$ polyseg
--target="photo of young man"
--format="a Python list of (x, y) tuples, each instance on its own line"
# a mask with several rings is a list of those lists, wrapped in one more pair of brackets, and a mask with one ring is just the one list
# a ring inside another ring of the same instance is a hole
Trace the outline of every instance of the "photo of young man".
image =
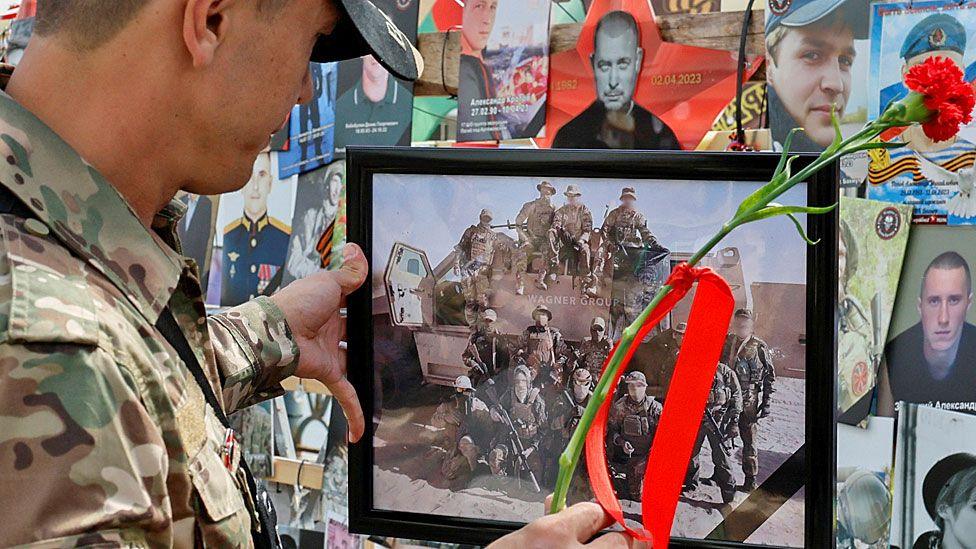
[(473, 128), (494, 128), (499, 117), (489, 109), (480, 105), (481, 100), (495, 97), (496, 93), (489, 67), (485, 64), (484, 51), (494, 27), (499, 0), (465, 0), (463, 10), (463, 22), (461, 33), (461, 53), (460, 57), (458, 87), (467, 92), (463, 102), (459, 99), (458, 117), (459, 135), (462, 127), (466, 126), (472, 129), (464, 132), (464, 139), (469, 141), (502, 140), (502, 133), (497, 129), (474, 131)]
[(831, 109), (842, 120), (852, 92), (852, 68), (856, 59), (855, 40), (867, 38), (867, 4), (862, 0), (768, 0), (765, 30), (766, 36), (769, 121), (775, 148), (781, 148), (791, 128), (804, 128), (793, 139), (791, 149), (797, 151), (820, 151), (830, 145), (836, 134), (831, 121)]
[(600, 19), (594, 37), (591, 61), (597, 99), (585, 110), (559, 129), (552, 144), (552, 148), (571, 148), (680, 150), (681, 146), (672, 129), (658, 117), (634, 102), (634, 95), (642, 68), (644, 52), (640, 45), (640, 33), (636, 19), (629, 13), (617, 10), (609, 12)]

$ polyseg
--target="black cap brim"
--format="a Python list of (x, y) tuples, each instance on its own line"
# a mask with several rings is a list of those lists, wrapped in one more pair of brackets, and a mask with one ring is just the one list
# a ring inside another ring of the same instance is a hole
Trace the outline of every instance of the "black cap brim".
[(407, 36), (395, 26), (392, 20), (369, 0), (338, 0), (343, 16), (332, 33), (319, 39), (312, 52), (311, 61), (322, 63), (339, 61), (356, 58), (371, 54), (389, 71), (399, 78), (412, 81), (417, 79), (423, 70), (423, 59)]
[(930, 517), (934, 520), (937, 514), (936, 504), (940, 493), (947, 482), (957, 473), (970, 468), (976, 467), (976, 455), (967, 453), (957, 453), (946, 457), (935, 464), (926, 474), (922, 488), (924, 505)]

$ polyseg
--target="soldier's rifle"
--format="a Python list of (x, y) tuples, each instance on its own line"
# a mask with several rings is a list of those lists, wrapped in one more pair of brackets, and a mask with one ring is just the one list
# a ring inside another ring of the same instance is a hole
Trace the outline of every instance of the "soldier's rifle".
[(876, 374), (879, 368), (884, 345), (884, 333), (882, 329), (882, 324), (883, 306), (881, 300), (881, 295), (879, 291), (873, 296), (870, 306), (871, 311), (872, 331), (873, 344), (870, 356), (872, 364), (872, 372)]
[(722, 441), (720, 444), (720, 449), (727, 458), (731, 456), (734, 446), (730, 447), (726, 444), (729, 442), (726, 432), (720, 427), (710, 409), (706, 407), (705, 412), (705, 417), (708, 422)]
[(541, 492), (541, 488), (533, 472), (529, 466), (525, 454), (525, 447), (510, 416), (501, 403), (496, 391), (492, 380), (488, 380), (489, 386), (486, 391), (492, 401), (497, 413), (501, 416), (509, 430), (509, 438), (515, 450), (516, 472), (517, 478), (521, 478), (517, 473), (522, 470), (527, 472), (536, 493)]
[(528, 222), (518, 223), (514, 223), (510, 221), (503, 224), (489, 225), (489, 228), (494, 229), (506, 228), (508, 229), (517, 231), (522, 230), (528, 230)]

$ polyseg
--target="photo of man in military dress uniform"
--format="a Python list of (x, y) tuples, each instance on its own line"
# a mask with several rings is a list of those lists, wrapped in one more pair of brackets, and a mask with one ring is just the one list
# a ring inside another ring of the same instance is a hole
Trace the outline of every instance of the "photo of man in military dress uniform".
[(469, 325), (477, 322), (481, 313), (488, 307), (488, 294), (491, 282), (491, 270), (499, 236), (489, 227), (494, 216), (489, 209), (482, 209), (479, 216), (479, 224), (471, 226), (465, 231), (455, 249), (457, 253), (454, 268), (455, 275), (461, 276), (465, 303), (464, 315)]
[(552, 226), (555, 209), (551, 202), (551, 197), (556, 194), (556, 190), (549, 181), (543, 181), (537, 185), (539, 197), (523, 205), (515, 219), (516, 229), (519, 237), (513, 260), (517, 287), (516, 295), (524, 295), (525, 279), (531, 259), (536, 257), (543, 262), (537, 273), (537, 286), (545, 290), (547, 273), (554, 272), (556, 255), (549, 242), (549, 232)]
[(732, 324), (732, 332), (728, 335), (721, 355), (723, 362), (727, 362), (737, 375), (742, 394), (742, 404), (738, 430), (743, 442), (742, 457), (742, 468), (744, 475), (743, 489), (748, 493), (757, 488), (756, 476), (759, 470), (757, 442), (756, 438), (759, 420), (769, 415), (771, 398), (774, 391), (775, 373), (769, 350), (765, 342), (754, 335), (754, 319), (752, 311), (747, 309), (737, 309), (734, 314)]
[(663, 120), (634, 102), (633, 98), (640, 76), (644, 53), (641, 47), (639, 27), (633, 15), (625, 11), (616, 10), (609, 12), (600, 19), (594, 37), (594, 50), (590, 60), (594, 77), (597, 98), (590, 106), (560, 128), (551, 144), (553, 148), (678, 150), (682, 147), (674, 133)]
[(234, 306), (270, 291), (269, 286), (284, 263), (291, 230), (289, 225), (268, 215), (268, 199), (272, 189), (274, 178), (271, 172), (271, 162), (269, 153), (261, 153), (256, 159), (251, 178), (241, 191), (244, 201), (242, 216), (223, 228), (221, 306)]

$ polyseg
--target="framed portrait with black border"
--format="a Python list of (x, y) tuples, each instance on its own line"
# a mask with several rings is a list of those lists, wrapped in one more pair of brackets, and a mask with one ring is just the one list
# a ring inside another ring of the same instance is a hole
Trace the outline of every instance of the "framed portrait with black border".
[[(349, 241), (362, 245), (372, 269), (364, 287), (349, 298), (350, 378), (362, 400), (367, 421), (365, 438), (349, 448), (350, 531), (483, 545), (544, 514), (544, 499), (554, 488), (557, 459), (589, 398), (612, 342), (633, 321), (678, 263), (686, 260), (731, 217), (741, 201), (771, 177), (779, 156), (771, 154), (350, 148), (347, 156)], [(790, 219), (776, 217), (737, 228), (701, 261), (728, 280), (737, 304), (671, 532), (678, 547), (825, 547), (833, 543), (837, 274), (837, 216), (832, 214), (796, 218), (816, 245), (807, 245)], [(666, 398), (672, 371), (687, 325), (690, 295), (642, 342), (614, 399), (608, 427), (607, 452), (613, 484), (627, 520), (639, 520), (644, 464)], [(823, 207), (837, 201), (837, 167), (820, 172), (776, 199), (782, 203)], [(582, 463), (570, 490), (570, 503), (591, 498)], [(793, 169), (810, 164), (812, 156), (800, 156)]]

